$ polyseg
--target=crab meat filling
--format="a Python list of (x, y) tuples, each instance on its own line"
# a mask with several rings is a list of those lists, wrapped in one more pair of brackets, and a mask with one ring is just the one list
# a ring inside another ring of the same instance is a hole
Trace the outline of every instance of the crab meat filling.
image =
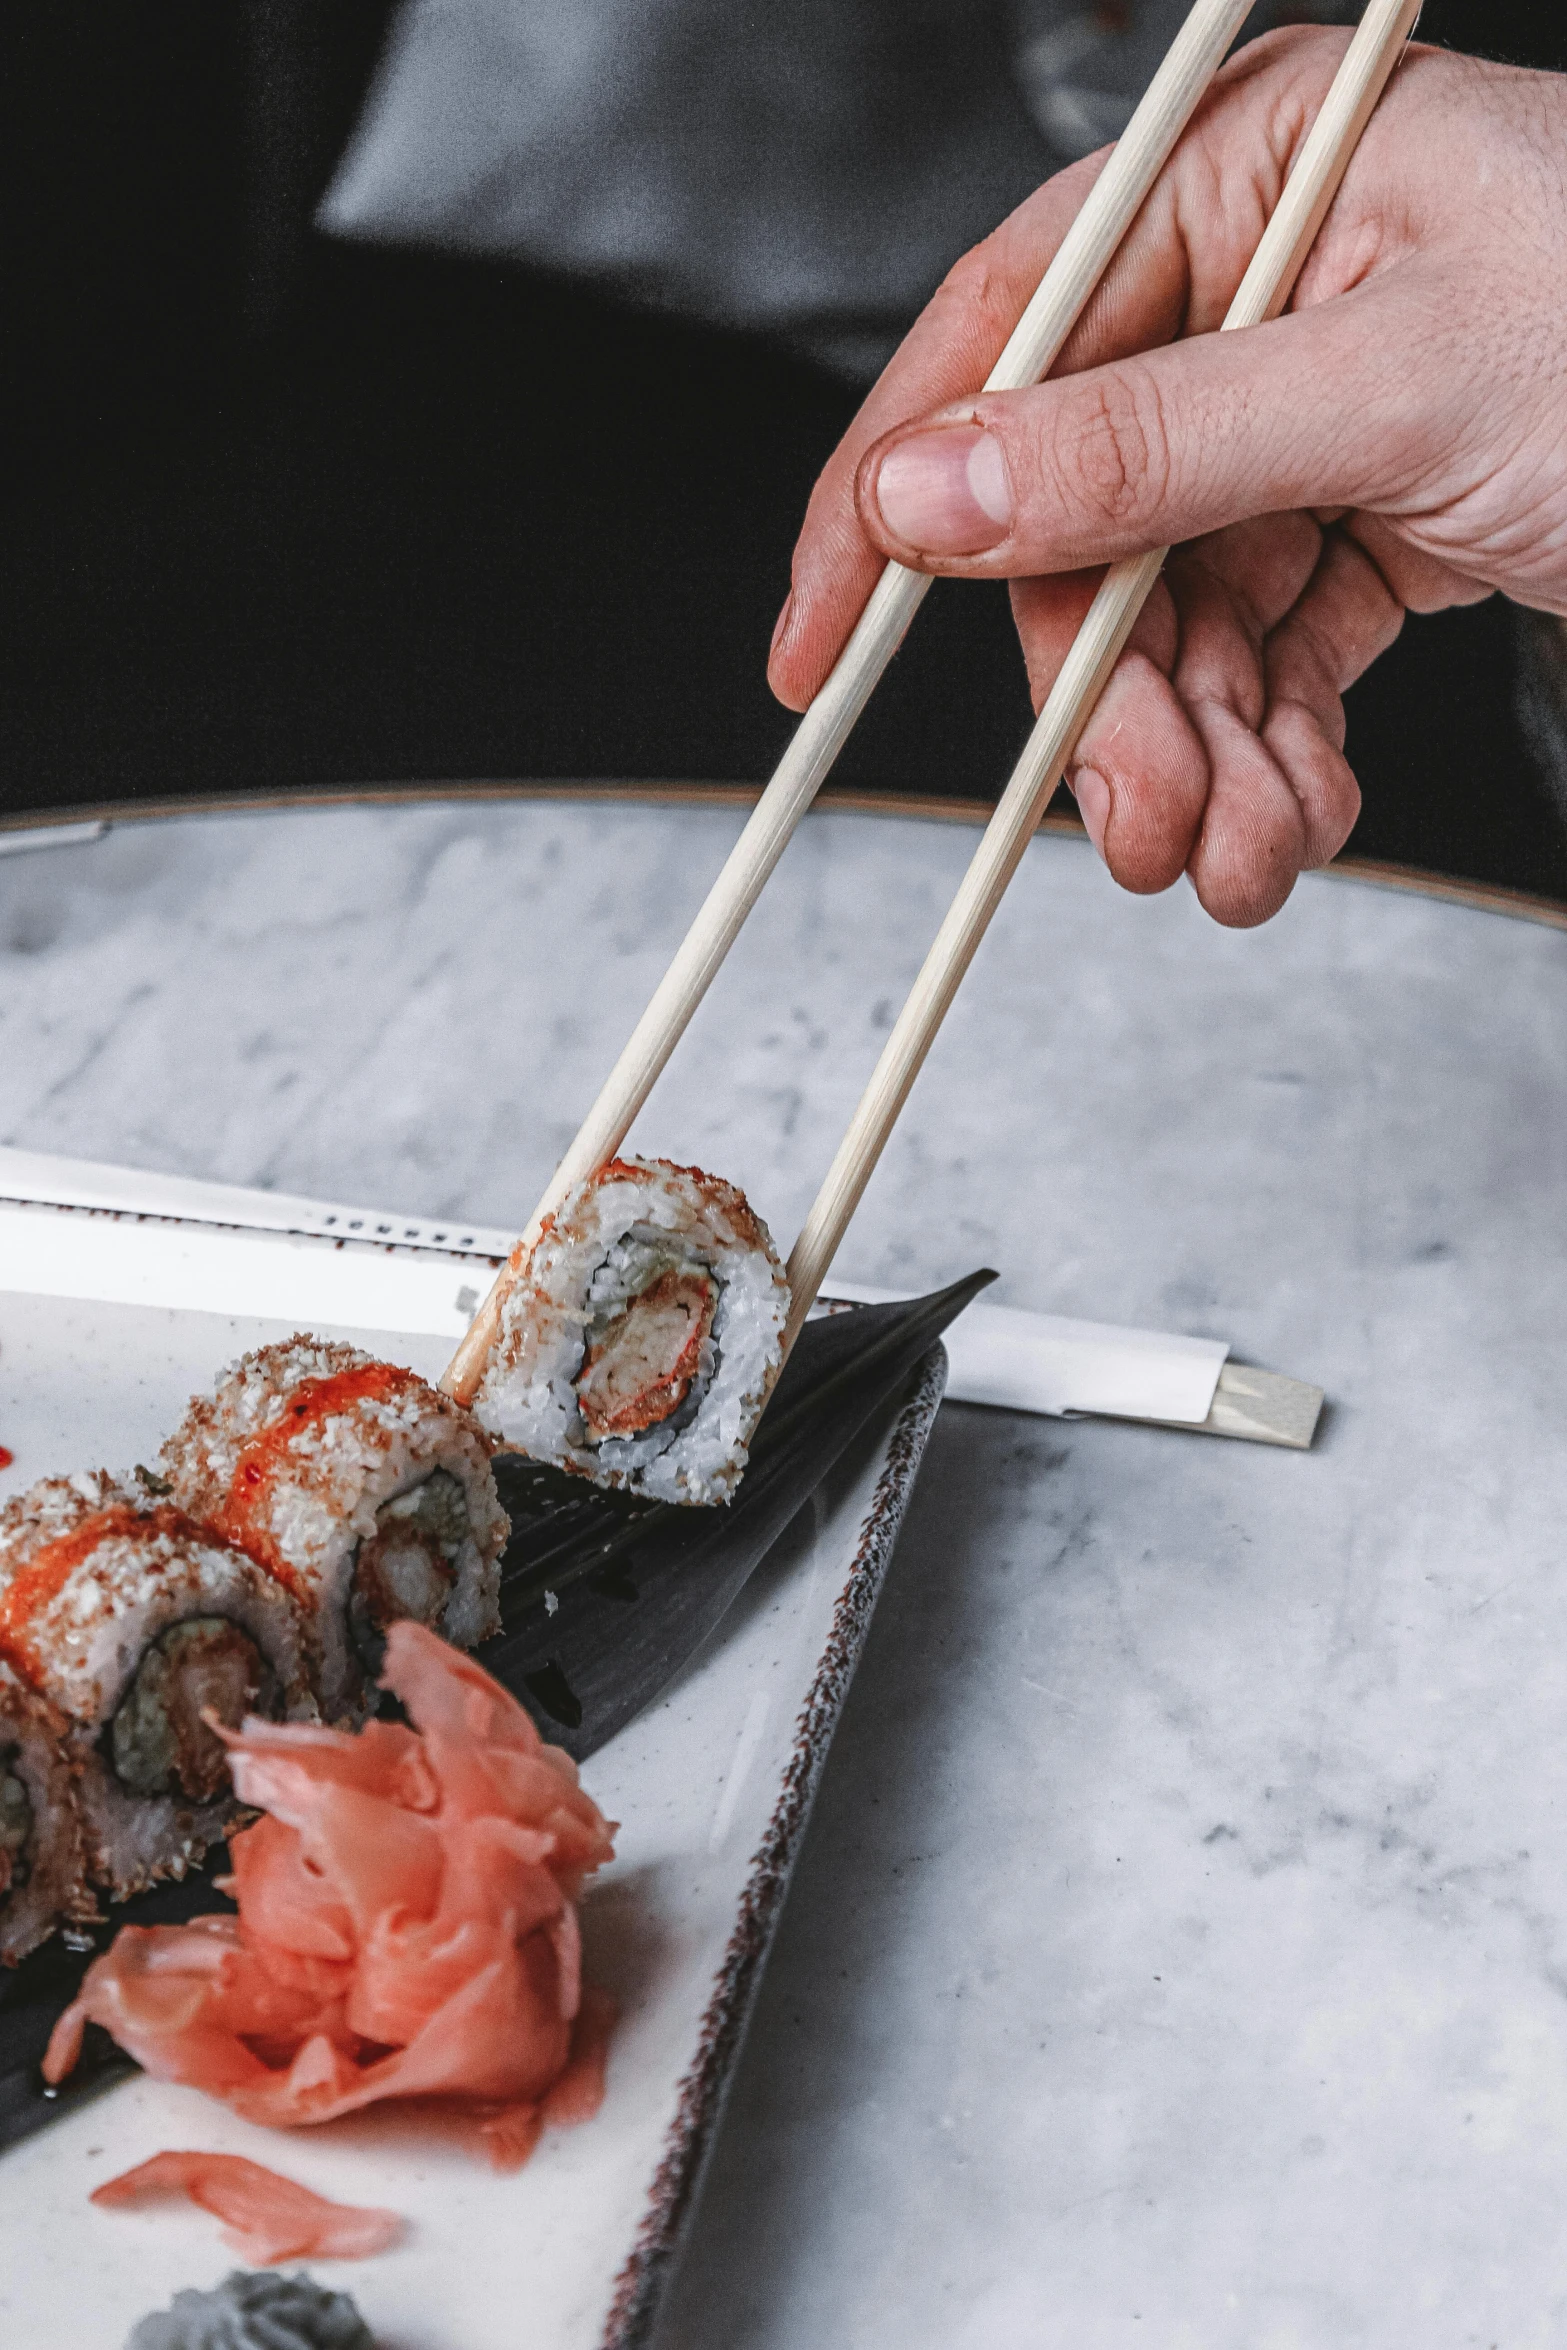
[(376, 1516), (376, 1532), (359, 1545), (350, 1596), (350, 1627), (356, 1648), (369, 1669), (379, 1671), (384, 1635), (393, 1622), (407, 1618), (436, 1630), (455, 1584), (462, 1548), (472, 1537), (466, 1494), (460, 1479), (438, 1468), (419, 1484), (383, 1505)]
[(14, 1751), (0, 1758), (0, 1900), (26, 1882), (28, 1871), (28, 1856), (33, 1830), (33, 1811), (28, 1791), (13, 1767), (16, 1758)]
[(246, 1714), (276, 1712), (277, 1685), (254, 1640), (232, 1621), (216, 1615), (190, 1617), (166, 1629), (146, 1650), (112, 1721), (112, 1766), (123, 1785), (140, 1796), (178, 1794), (197, 1804), (213, 1801), (229, 1786), (229, 1772), (223, 1744), (201, 1717), (209, 1711), (228, 1727), (237, 1727)]
[(692, 1268), (669, 1268), (660, 1273), (637, 1295), (593, 1328), (575, 1390), (579, 1409), (591, 1441), (635, 1435), (667, 1420), (682, 1407), (702, 1366), (704, 1349), (711, 1335), (717, 1299), (716, 1283), (708, 1273)]

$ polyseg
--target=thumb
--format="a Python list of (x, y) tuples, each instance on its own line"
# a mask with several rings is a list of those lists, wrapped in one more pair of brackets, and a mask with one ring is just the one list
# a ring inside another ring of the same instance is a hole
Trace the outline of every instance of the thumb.
[(885, 436), (866, 453), (857, 472), (856, 503), (864, 529), (885, 554), (925, 571), (982, 577), (1011, 577), (1074, 570), (1196, 537), (1265, 513), (1320, 506), (1373, 507), (1413, 488), (1456, 430), (1440, 412), (1462, 377), (1433, 346), (1430, 308), (1391, 286), (1391, 272), (1320, 306), (1249, 330), (1198, 336), (1020, 392), (984, 394), (934, 412)]

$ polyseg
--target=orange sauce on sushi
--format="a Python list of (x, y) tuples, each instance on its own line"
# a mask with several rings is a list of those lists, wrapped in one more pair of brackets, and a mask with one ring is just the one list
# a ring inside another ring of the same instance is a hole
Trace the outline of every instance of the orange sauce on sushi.
[(145, 1512), (121, 1503), (91, 1514), (70, 1532), (43, 1545), (0, 1589), (0, 1652), (32, 1681), (35, 1677), (24, 1632), (33, 1617), (55, 1597), (73, 1572), (105, 1541), (122, 1538), (184, 1534), (190, 1532), (190, 1520), (168, 1504)]
[(363, 1401), (382, 1401), (420, 1383), (413, 1372), (379, 1362), (299, 1383), (281, 1416), (240, 1453), (225, 1500), (213, 1523), (224, 1538), (250, 1554), (297, 1597), (304, 1597), (301, 1580), (262, 1521), (271, 1499), (274, 1483), (296, 1439), (329, 1417)]

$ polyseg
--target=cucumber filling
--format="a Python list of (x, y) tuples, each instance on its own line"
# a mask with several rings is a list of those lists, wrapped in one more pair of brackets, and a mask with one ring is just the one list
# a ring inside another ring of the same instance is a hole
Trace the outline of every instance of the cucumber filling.
[(144, 1796), (178, 1794), (197, 1804), (213, 1801), (228, 1787), (229, 1775), (224, 1745), (201, 1717), (210, 1709), (227, 1727), (236, 1727), (247, 1713), (275, 1713), (279, 1699), (275, 1679), (253, 1640), (235, 1623), (216, 1615), (191, 1617), (168, 1628), (147, 1649), (111, 1723), (114, 1773), (130, 1792)]
[(14, 1750), (0, 1759), (0, 1901), (24, 1884), (29, 1874), (29, 1858), (34, 1824), (32, 1804), (26, 1787), (14, 1769), (15, 1755)]
[(359, 1544), (350, 1590), (349, 1617), (353, 1644), (368, 1672), (380, 1671), (386, 1631), (398, 1620), (410, 1619), (436, 1630), (456, 1583), (463, 1547), (472, 1539), (465, 1487), (450, 1472), (437, 1468), (421, 1483), (388, 1501), (377, 1513), (375, 1533)]

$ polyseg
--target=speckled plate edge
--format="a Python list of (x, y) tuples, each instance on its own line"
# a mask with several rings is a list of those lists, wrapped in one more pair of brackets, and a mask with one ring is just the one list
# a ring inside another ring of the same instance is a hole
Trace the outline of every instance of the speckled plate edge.
[(698, 2201), (703, 2176), (835, 1729), (856, 1668), (946, 1384), (949, 1362), (940, 1343), (924, 1357), (888, 1438), (885, 1459), (811, 1684), (795, 1723), (791, 1750), (761, 1844), (754, 1855), (729, 1941), (703, 2014), (694, 2058), (686, 2073), (633, 2249), (620, 2272), (600, 2350), (642, 2350), (650, 2339), (661, 2299)]

